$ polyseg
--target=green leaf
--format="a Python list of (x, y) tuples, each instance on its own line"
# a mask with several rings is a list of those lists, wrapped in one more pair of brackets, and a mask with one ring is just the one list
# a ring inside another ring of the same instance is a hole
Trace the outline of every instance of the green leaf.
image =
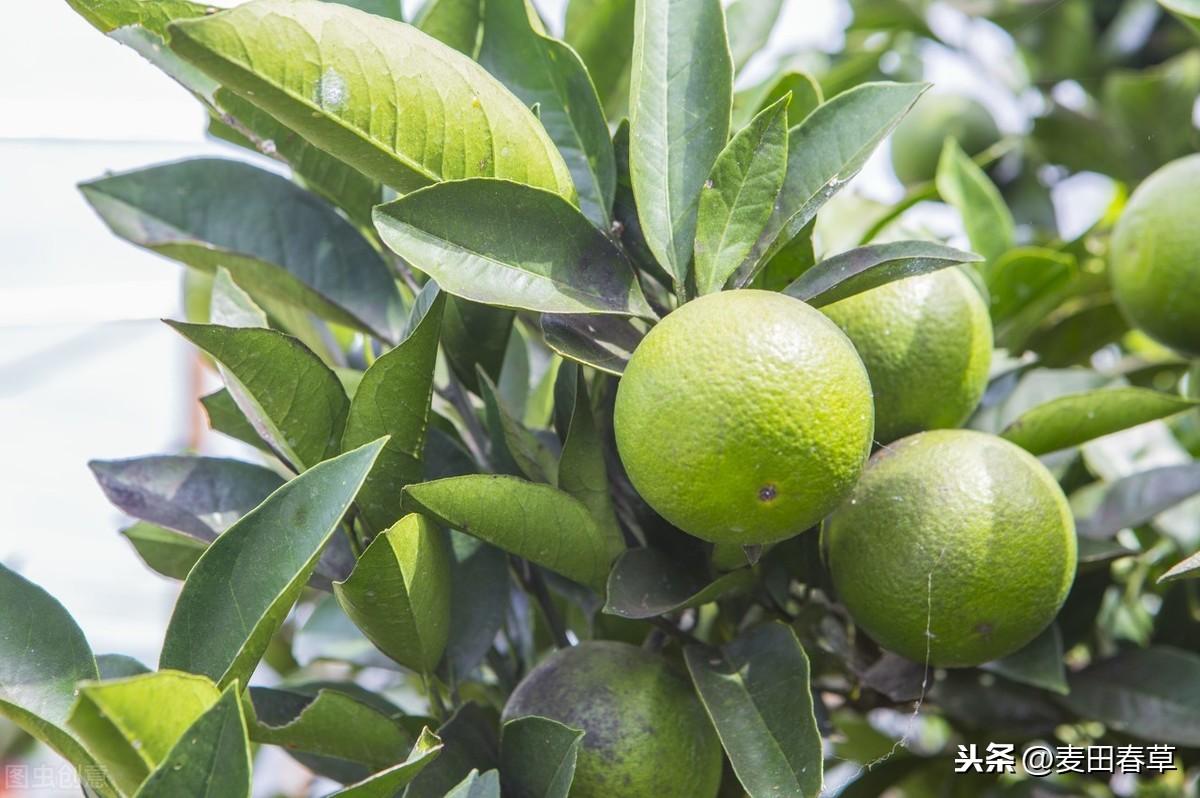
[(1100, 661), (1069, 677), (1070, 694), (1059, 699), (1063, 704), (1083, 718), (1103, 723), (1114, 730), (1149, 742), (1193, 747), (1200, 746), (1200, 655), (1164, 646), (1158, 646), (1147, 649), (1130, 649), (1110, 659)]
[(582, 60), (570, 47), (534, 28), (535, 13), (525, 0), (490, 0), (485, 3), (483, 35), (478, 56), (479, 63), (502, 82), (527, 105), (539, 107), (539, 118), (564, 159), (578, 192), (580, 208), (584, 215), (601, 228), (607, 230), (615, 187), (615, 167), (607, 123), (597, 94)]
[(385, 243), (413, 266), (435, 278), (443, 291), (481, 303), (552, 313), (588, 312), (651, 316), (629, 263), (615, 244), (563, 198), (547, 191), (502, 180), (474, 179), (438, 184), (376, 208), (375, 223)]
[(987, 279), (997, 345), (1013, 351), (1020, 351), (1028, 338), (1063, 301), (1076, 278), (1077, 268), (1075, 258), (1069, 254), (1039, 247), (1023, 247), (1007, 252), (987, 267)]
[(509, 721), (503, 725), (501, 736), (501, 768), (505, 794), (517, 798), (567, 798), (573, 779), (580, 746), (584, 732), (543, 717), (529, 716)]
[(172, 671), (164, 671), (104, 682), (84, 682), (79, 685), (79, 696), (67, 723), (111, 776), (117, 787), (127, 794), (132, 794), (166, 758), (179, 739), (198, 718), (216, 704), (221, 694), (214, 684), (205, 677)]
[(609, 481), (604, 456), (603, 444), (588, 394), (585, 376), (582, 369), (571, 368), (575, 381), (574, 402), (558, 468), (558, 487), (578, 500), (588, 509), (598, 529), (605, 536), (609, 558), (614, 558), (625, 549), (624, 537), (618, 523), (609, 489)]
[(943, 199), (960, 212), (971, 247), (992, 263), (1015, 246), (1015, 225), (1012, 215), (998, 189), (968, 154), (964, 152), (956, 140), (946, 139), (936, 174), (936, 186)]
[(467, 56), (473, 58), (476, 52), (482, 23), (483, 7), (483, 0), (426, 0), (414, 22), (421, 31), (446, 44)]
[(372, 706), (336, 686), (312, 688), (301, 687), (278, 689), (251, 687), (249, 692), (253, 714), (249, 719), (252, 742), (280, 746), (290, 750), (362, 764), (374, 771), (388, 768), (401, 761), (412, 744), (412, 737), (381, 707)]
[(575, 192), (566, 165), (530, 109), (470, 59), (412, 27), (338, 5), (310, 0), (254, 0), (230, 10), (170, 26), (170, 48), (320, 148), (332, 152), (363, 173), (405, 193), (439, 180), (484, 176), (510, 179), (548, 189), (572, 200)]
[(737, 569), (714, 579), (701, 564), (681, 562), (680, 557), (650, 548), (639, 548), (626, 551), (617, 559), (608, 578), (607, 601), (604, 607), (604, 613), (635, 619), (651, 618), (682, 609), (700, 606), (713, 601), (728, 593), (745, 588), (754, 582), (754, 573), (748, 568)]
[(439, 293), (407, 338), (398, 346), (382, 355), (366, 370), (350, 404), (341, 444), (344, 452), (385, 435), (390, 437), (361, 491), (357, 503), (368, 526), (373, 530), (384, 530), (400, 519), (399, 494), (404, 485), (422, 480), (424, 450), (445, 298)]
[(348, 616), (380, 650), (397, 662), (414, 670), (430, 674), (440, 660), (448, 638), (450, 619), (450, 551), (444, 534), (422, 516), (413, 514), (403, 518), (373, 541), (362, 554), (354, 571), (346, 581), (334, 585), (335, 595)]
[(403, 21), (403, 12), (401, 0), (326, 0), (333, 2), (337, 2), (369, 13), (398, 21)]
[(775, 622), (755, 627), (717, 651), (691, 645), (685, 649), (686, 662), (701, 699), (712, 720), (739, 781), (751, 798), (788, 795), (815, 796), (822, 790), (821, 740), (814, 716), (807, 658), (791, 628)]
[(496, 768), (499, 764), (499, 741), (497, 731), (498, 721), (494, 710), (486, 710), (476, 703), (468, 702), (459, 708), (437, 731), (445, 745), (441, 754), (435, 762), (415, 779), (406, 792), (405, 798), (443, 798), (473, 770)]
[(170, 326), (217, 361), (233, 398), (259, 435), (286, 461), (299, 469), (315, 465), (338, 451), (350, 403), (336, 375), (314, 354), (295, 338), (273, 330), (199, 325), (167, 321)]
[(546, 345), (565, 358), (617, 376), (622, 373), (636, 347), (645, 334), (625, 318), (587, 314), (542, 314), (540, 325)]
[[(228, 269), (236, 282), (248, 292), (302, 307), (324, 318), (394, 341), (403, 311), (400, 297), (385, 262), (360, 233), (321, 199), (280, 176), (245, 163), (225, 159), (197, 158), (104, 177), (79, 185), (86, 199), (116, 235), (145, 248), (211, 274), (219, 266)], [(215, 16), (196, 22), (204, 25)]]
[(227, 269), (218, 265), (212, 282), (209, 309), (209, 323), (230, 327), (252, 327), (265, 328), (269, 326), (267, 315), (263, 309), (256, 304), (251, 296), (237, 285)]
[(569, 0), (566, 13), (564, 39), (581, 57), (595, 86), (601, 101), (612, 117), (620, 116), (628, 99), (627, 94), (634, 36), (635, 0)]
[[(100, 678), (95, 659), (83, 633), (65, 608), (44, 590), (4, 566), (0, 566), (0, 635), (0, 713), (38, 740), (51, 747), (79, 769), (93, 766), (94, 760), (66, 726), (75, 697), (76, 683)], [(102, 798), (115, 798), (119, 793), (101, 771), (91, 786)]]
[(683, 4), (672, 0), (641, 0), (637, 3), (630, 96), (630, 174), (643, 234), (656, 259), (677, 284), (684, 284), (692, 255), (701, 190), (727, 140), (730, 126), (733, 70), (720, 0), (691, 0)]
[(231, 459), (189, 456), (151, 456), (114, 461), (92, 460), (88, 465), (104, 493), (113, 504), (127, 514), (146, 522), (184, 533), (201, 540), (210, 541), (250, 511), (285, 482), (282, 478), (269, 469)]
[(206, 12), (206, 5), (185, 0), (68, 0), (69, 5), (93, 26), (105, 33), (132, 26), (138, 26), (161, 39), (164, 35), (168, 24), (176, 20), (203, 16)]
[(451, 530), (450, 537), (453, 558), (450, 567), (450, 630), (443, 661), (450, 682), (467, 677), (485, 657), (503, 623), (509, 599), (509, 582), (508, 559), (502, 550), (471, 536)]
[(1164, 583), (1186, 579), (1192, 579), (1200, 577), (1200, 551), (1181, 561), (1172, 567), (1158, 579), (1158, 583)]
[(494, 467), (499, 472), (515, 476), (523, 476), (533, 481), (554, 484), (557, 480), (558, 465), (556, 456), (504, 406), (494, 385), (481, 370), (478, 379), (480, 389), (479, 393), (484, 402), (486, 419), (491, 440), (491, 453)]
[(698, 293), (702, 295), (719, 291), (747, 256), (762, 232), (772, 213), (786, 173), (788, 156), (787, 108), (790, 101), (790, 94), (764, 110), (733, 138), (720, 154), (700, 194), (695, 245), (695, 281)]
[(872, 153), (907, 113), (927, 88), (927, 84), (901, 83), (866, 83), (842, 93), (820, 106), (789, 133), (787, 174), (775, 210), (749, 257), (740, 284), (745, 285), (781, 249), (803, 231), (822, 206), (861, 170)]
[(324, 661), (339, 661), (361, 666), (397, 669), (396, 664), (377, 650), (345, 614), (333, 595), (319, 597), (315, 603), (310, 614), (303, 624), (294, 634), (292, 644), (292, 654), (300, 664), (305, 666)]
[(195, 565), (185, 582), (166, 633), (160, 666), (207, 675), (223, 687), (237, 681), (246, 682), (312, 572), (323, 549), (339, 525), (385, 442), (380, 440), (320, 464), (287, 483), (218, 538)]
[(1013, 681), (1064, 695), (1069, 691), (1063, 659), (1064, 652), (1061, 632), (1057, 623), (1053, 623), (1036, 638), (1018, 651), (1002, 659), (983, 665), (983, 669), (1000, 675)]
[(239, 698), (240, 686), (235, 682), (226, 688), (217, 702), (194, 722), (176, 743), (163, 761), (136, 793), (135, 798), (179, 798), (183, 796), (202, 798), (249, 798), (251, 789), (251, 756), (246, 724)]
[(1095, 539), (1106, 539), (1115, 535), (1123, 529), (1136, 527), (1149, 522), (1157, 515), (1200, 493), (1200, 462), (1155, 468), (1130, 475), (1107, 486), (1104, 497), (1097, 508), (1088, 517), (1077, 520), (1077, 531), (1080, 536)]
[(1078, 445), (1103, 436), (1196, 407), (1200, 402), (1141, 388), (1113, 388), (1066, 396), (1041, 404), (1026, 412), (1006, 427), (1000, 435), (1036, 455), (1040, 455)]
[(464, 780), (446, 794), (446, 798), (501, 798), (499, 773), (495, 770), (490, 770), (481, 774), (476, 770), (472, 770)]
[(783, 7), (783, 0), (734, 0), (725, 10), (730, 49), (735, 69), (740, 71), (750, 60), (756, 54), (764, 49), (778, 20)]
[(1178, 17), (1193, 28), (1195, 32), (1200, 33), (1200, 0), (1158, 0), (1159, 4)]
[(375, 774), (364, 780), (331, 794), (328, 798), (393, 798), (431, 762), (441, 753), (443, 747), (442, 742), (435, 734), (425, 729), (405, 761), (399, 764)]
[(247, 444), (269, 455), (275, 455), (268, 443), (262, 439), (238, 406), (228, 389), (222, 388), (199, 399), (205, 411), (212, 429), (229, 437)]
[(95, 657), (101, 680), (120, 679), (150, 673), (150, 669), (132, 656), (117, 654), (102, 654)]
[(513, 477), (490, 475), (468, 475), (408, 486), (404, 491), (406, 506), (429, 515), (445, 525), (482, 539), (502, 549), (587, 586), (602, 589), (608, 572), (607, 543), (584, 504), (554, 487), (527, 482)]
[(845, 252), (817, 263), (784, 289), (784, 293), (810, 303), (816, 307), (822, 307), (893, 281), (928, 273), (941, 269), (981, 260), (979, 256), (928, 241), (900, 241), (884, 244), (870, 245)]
[(807, 72), (789, 70), (752, 88), (738, 92), (734, 98), (733, 124), (736, 130), (749, 123), (753, 117), (790, 93), (792, 98), (788, 107), (787, 120), (789, 128), (795, 127), (825, 101), (819, 82)]
[(477, 365), (494, 381), (499, 379), (508, 341), (511, 337), (515, 315), (512, 310), (476, 303), (450, 295), (445, 311), (442, 334), (442, 346), (453, 372), (468, 390), (478, 393)]
[(153, 571), (170, 579), (183, 580), (207, 548), (207, 543), (186, 534), (143, 522), (139, 522), (123, 530), (119, 533), (128, 540), (144, 563)]

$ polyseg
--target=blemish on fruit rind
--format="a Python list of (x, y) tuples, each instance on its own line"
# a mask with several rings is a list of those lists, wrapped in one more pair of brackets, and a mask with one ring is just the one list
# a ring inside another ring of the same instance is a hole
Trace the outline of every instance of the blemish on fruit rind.
[(772, 484), (768, 484), (759, 489), (758, 494), (759, 500), (764, 503), (773, 501), (777, 496), (777, 488)]

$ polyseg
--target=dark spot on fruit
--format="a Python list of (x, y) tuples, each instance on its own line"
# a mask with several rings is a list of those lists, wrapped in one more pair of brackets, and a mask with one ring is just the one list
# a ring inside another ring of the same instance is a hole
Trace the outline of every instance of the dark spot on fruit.
[(976, 632), (985, 637), (990, 635), (993, 630), (992, 624), (985, 622), (981, 622), (975, 626)]
[(758, 495), (759, 500), (763, 502), (772, 502), (777, 496), (777, 488), (772, 484), (768, 484), (759, 489)]

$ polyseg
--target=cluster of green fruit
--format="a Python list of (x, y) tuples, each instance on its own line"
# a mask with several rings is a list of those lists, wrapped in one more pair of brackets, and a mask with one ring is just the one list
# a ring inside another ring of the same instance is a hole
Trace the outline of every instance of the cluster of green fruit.
[[(994, 339), (987, 303), (967, 271), (954, 268), (898, 281), (817, 310), (799, 300), (766, 291), (742, 290), (709, 295), (682, 306), (653, 329), (635, 351), (618, 387), (614, 425), (619, 453), (633, 485), (653, 508), (678, 528), (716, 545), (770, 545), (822, 524), (822, 550), (841, 602), (859, 627), (884, 647), (931, 666), (970, 667), (1011, 654), (1033, 640), (1055, 618), (1073, 583), (1077, 554), (1073, 515), (1059, 484), (1036, 458), (1005, 439), (959, 428), (976, 408), (987, 386)], [(532, 672), (511, 696), (505, 716), (544, 715), (587, 731), (571, 795), (715, 796), (721, 783), (720, 744), (692, 690), (664, 658), (623, 643), (592, 642), (556, 653)], [(1112, 265), (1113, 292), (1132, 323), (1162, 343), (1200, 355), (1200, 233), (1178, 200), (1200, 188), (1200, 155), (1168, 165), (1136, 191), (1115, 235)], [(953, 103), (933, 109), (936, 126), (976, 125), (980, 116)], [(976, 152), (996, 140), (987, 130), (969, 141)], [(902, 176), (914, 182), (932, 177), (920, 170)]]

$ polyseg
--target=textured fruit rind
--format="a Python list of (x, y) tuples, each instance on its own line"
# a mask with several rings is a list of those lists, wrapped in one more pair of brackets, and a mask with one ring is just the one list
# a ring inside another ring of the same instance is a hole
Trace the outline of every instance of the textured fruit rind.
[(987, 304), (969, 277), (956, 267), (896, 281), (827, 306), (823, 310), (850, 338), (867, 368), (874, 394), (876, 421), (875, 440), (886, 443), (924, 430), (959, 427), (977, 406), (987, 386), (993, 346), (993, 332)]
[(851, 497), (825, 524), (823, 545), (838, 596), (860, 628), (884, 647), (911, 659), (944, 667), (973, 666), (1011, 654), (1035, 638), (1055, 618), (1073, 582), (1077, 557), (1074, 521), (1066, 499), (1052, 475), (1031, 454), (995, 436), (964, 430), (941, 430), (917, 434), (876, 453)]
[(866, 370), (848, 338), (822, 314), (801, 301), (769, 291), (741, 290), (708, 295), (680, 307), (654, 328), (636, 349), (620, 381), (615, 406), (615, 435), (621, 459), (636, 489), (656, 511), (685, 532), (712, 542), (743, 544), (769, 543), (790, 537), (818, 524), (849, 493), (861, 472), (873, 441), (874, 409)]
[(1200, 356), (1200, 189), (1200, 155), (1194, 155), (1170, 163), (1153, 174), (1135, 191), (1118, 222), (1112, 240), (1111, 276), (1116, 302), (1129, 322), (1163, 344), (1189, 355)]
[(504, 721), (535, 714), (585, 731), (570, 793), (573, 798), (714, 798), (721, 782), (722, 756), (719, 739), (690, 684), (660, 656), (622, 642), (592, 641), (554, 653), (531, 671), (512, 693), (502, 715)]
[(970, 98), (953, 95), (926, 95), (900, 124), (893, 135), (891, 146), (891, 160), (896, 177), (906, 186), (934, 180), (945, 138), (954, 138), (968, 155), (977, 155), (997, 143), (1002, 137), (992, 116), (982, 104)]

